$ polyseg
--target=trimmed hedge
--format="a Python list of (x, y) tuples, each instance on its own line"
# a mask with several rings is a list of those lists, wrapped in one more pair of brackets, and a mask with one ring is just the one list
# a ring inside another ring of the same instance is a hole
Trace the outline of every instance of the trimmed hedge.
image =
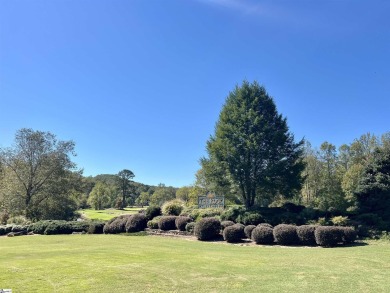
[(107, 222), (103, 229), (104, 234), (115, 234), (122, 233), (126, 232), (125, 226), (127, 222), (127, 220), (133, 215), (123, 215), (116, 217)]
[(274, 227), (273, 232), (274, 238), (277, 243), (281, 245), (292, 245), (297, 244), (300, 242), (299, 241), (297, 233), (297, 227), (294, 225), (285, 224), (281, 224)]
[(257, 244), (273, 244), (274, 242), (273, 229), (267, 226), (261, 225), (259, 225), (253, 229), (251, 235), (251, 239)]
[(342, 242), (344, 233), (342, 228), (333, 226), (318, 226), (315, 230), (315, 235), (316, 243), (321, 246), (326, 247), (333, 247)]
[(219, 220), (215, 218), (212, 217), (202, 218), (199, 222), (197, 222), (195, 226), (194, 233), (198, 239), (199, 240), (203, 240), (203, 241), (207, 240), (211, 240), (218, 237), (220, 234), (221, 225)]
[(53, 222), (49, 224), (46, 228), (44, 232), (45, 235), (51, 235), (66, 234), (70, 234), (73, 232), (71, 224), (65, 221), (53, 221)]
[(146, 216), (144, 214), (138, 213), (140, 214), (135, 214), (129, 217), (126, 222), (125, 227), (126, 232), (130, 233), (134, 232), (138, 232), (142, 231), (146, 228), (147, 222)]
[(233, 225), (226, 227), (223, 231), (223, 236), (224, 240), (230, 243), (240, 242), (242, 238), (243, 234), (243, 230), (241, 226), (237, 225)]
[(175, 220), (175, 225), (177, 229), (181, 231), (185, 231), (186, 229), (186, 225), (191, 222), (192, 222), (192, 219), (190, 217), (182, 216), (178, 216)]
[(163, 216), (159, 219), (158, 224), (158, 228), (161, 230), (166, 230), (164, 231), (171, 230), (176, 230), (175, 219), (176, 221), (177, 216)]
[(251, 235), (254, 228), (256, 228), (256, 226), (254, 225), (249, 225), (244, 228), (244, 232), (245, 236), (249, 239), (251, 239)]
[(314, 225), (303, 225), (297, 227), (297, 232), (298, 238), (301, 244), (311, 246), (316, 245), (315, 232), (316, 226)]
[(342, 237), (343, 243), (347, 244), (351, 244), (351, 243), (355, 242), (356, 238), (357, 238), (357, 234), (356, 230), (352, 227), (341, 227), (341, 228), (343, 231), (343, 235)]

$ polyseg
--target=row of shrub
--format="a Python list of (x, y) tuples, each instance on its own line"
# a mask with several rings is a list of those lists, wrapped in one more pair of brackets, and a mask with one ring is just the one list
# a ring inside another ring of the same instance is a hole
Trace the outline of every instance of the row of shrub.
[(146, 214), (141, 213), (130, 215), (122, 215), (114, 218), (109, 221), (105, 224), (103, 229), (103, 233), (108, 234), (114, 234), (127, 232), (128, 233), (138, 232), (142, 231), (146, 228), (147, 220)]
[(341, 244), (347, 244), (352, 243), (356, 240), (357, 234), (355, 230), (351, 227), (323, 226), (306, 225), (298, 226), (286, 224), (281, 224), (274, 227), (270, 224), (262, 223), (256, 226), (252, 225), (245, 226), (239, 223), (237, 224), (231, 221), (225, 221), (221, 222), (215, 218), (205, 218), (196, 223), (194, 232), (199, 240), (209, 240), (220, 237), (221, 228), (224, 240), (231, 243), (238, 242), (245, 238), (249, 238), (258, 244), (272, 244), (276, 243), (282, 245), (318, 245), (326, 247), (332, 247)]
[(26, 225), (10, 225), (0, 226), (0, 235), (6, 235), (9, 233), (29, 233), (50, 235), (61, 234), (83, 233), (98, 234), (103, 233), (104, 222), (98, 221), (74, 221), (52, 220), (43, 220), (32, 224)]

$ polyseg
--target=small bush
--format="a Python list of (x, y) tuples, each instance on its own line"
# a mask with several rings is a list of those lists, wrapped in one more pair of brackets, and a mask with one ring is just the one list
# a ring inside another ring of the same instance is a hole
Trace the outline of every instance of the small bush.
[(219, 236), (220, 234), (221, 225), (219, 220), (215, 218), (211, 217), (207, 217), (209, 218), (204, 218), (197, 222), (195, 226), (194, 233), (198, 239), (199, 240), (203, 240), (203, 241), (207, 240), (211, 240)]
[(338, 226), (347, 226), (349, 224), (349, 220), (348, 217), (338, 216), (334, 216), (336, 217), (331, 218), (331, 223), (332, 221), (333, 225)]
[(256, 226), (254, 225), (249, 225), (244, 228), (244, 232), (245, 236), (249, 239), (251, 239), (251, 235), (254, 228), (256, 228)]
[(275, 226), (273, 230), (274, 238), (277, 243), (281, 245), (289, 245), (298, 244), (299, 242), (297, 232), (297, 228), (295, 225), (281, 224), (276, 226)]
[(189, 216), (195, 220), (196, 222), (203, 218), (212, 217), (218, 217), (223, 213), (223, 209), (211, 208), (207, 208), (205, 209), (194, 209), (190, 212), (188, 216)]
[(347, 244), (351, 244), (351, 243), (355, 242), (356, 238), (357, 238), (357, 234), (356, 230), (352, 227), (341, 227), (343, 234), (342, 239), (343, 243)]
[(185, 205), (184, 201), (177, 199), (173, 199), (175, 200), (168, 201), (163, 204), (161, 208), (162, 214), (166, 216), (172, 215), (177, 216), (179, 216), (182, 210), (184, 209)]
[(158, 229), (159, 227), (158, 228), (158, 223), (160, 219), (163, 216), (156, 216), (158, 217), (154, 217), (151, 221), (150, 219), (147, 223), (147, 227), (151, 229)]
[(197, 223), (193, 222), (190, 222), (189, 224), (188, 222), (185, 228), (186, 231), (193, 234), (194, 233), (195, 225)]
[(161, 215), (161, 208), (157, 206), (150, 206), (146, 209), (145, 213), (147, 220), (151, 220), (156, 217)]
[(274, 244), (273, 229), (267, 226), (261, 225), (259, 225), (253, 229), (251, 235), (251, 239), (257, 244)]
[(260, 214), (255, 212), (246, 212), (243, 214), (239, 215), (236, 219), (237, 222), (246, 225), (256, 225), (260, 223), (264, 220)]
[(96, 221), (92, 221), (94, 222), (90, 222), (89, 225), (87, 232), (89, 234), (103, 234), (103, 230), (105, 223), (106, 222)]
[(133, 216), (131, 215), (122, 215), (112, 219), (104, 225), (103, 232), (105, 234), (114, 234), (123, 233), (126, 231), (125, 228), (126, 223), (129, 217)]
[(177, 229), (181, 231), (185, 231), (186, 227), (187, 224), (193, 221), (192, 220), (190, 217), (182, 216), (178, 216), (175, 220), (175, 225)]
[(233, 221), (222, 221), (221, 224), (221, 228), (223, 231), (226, 227), (231, 226), (235, 224)]
[(230, 221), (237, 222), (237, 220), (238, 216), (243, 215), (246, 211), (244, 207), (240, 206), (233, 206), (224, 211), (220, 214), (221, 220), (224, 221), (228, 220)]
[(315, 234), (314, 234), (316, 226), (314, 225), (303, 225), (297, 227), (297, 232), (298, 238), (301, 244), (311, 246), (316, 245)]
[(147, 223), (146, 217), (144, 214), (138, 213), (139, 214), (135, 214), (128, 218), (126, 224), (125, 223), (125, 228), (126, 232), (130, 233), (143, 231), (146, 227)]
[(158, 228), (161, 230), (175, 230), (176, 228), (175, 222), (176, 218), (176, 216), (162, 216), (159, 220), (158, 224)]
[(242, 228), (241, 226), (237, 225), (233, 225), (226, 227), (223, 231), (223, 236), (224, 240), (230, 243), (233, 243), (241, 241), (243, 233)]
[(315, 229), (315, 235), (316, 243), (321, 246), (326, 247), (331, 247), (335, 246), (339, 243), (342, 242), (343, 232), (342, 228), (338, 227), (330, 226), (320, 226)]

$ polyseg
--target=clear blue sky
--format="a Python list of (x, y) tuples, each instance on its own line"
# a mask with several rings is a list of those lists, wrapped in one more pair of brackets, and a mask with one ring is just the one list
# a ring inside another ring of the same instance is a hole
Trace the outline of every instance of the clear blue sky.
[(239, 0), (166, 0), (155, 1), (135, 0), (55, 0), (0, 0), (0, 147), (11, 145), (16, 131), (24, 127), (53, 132), (62, 140), (75, 140), (78, 155), (75, 160), (87, 176), (108, 173), (114, 174), (125, 168), (134, 171), (136, 181), (151, 184), (163, 183), (179, 187), (193, 183), (199, 158), (205, 155), (205, 142), (213, 132), (221, 108), (228, 93), (245, 79), (262, 83), (274, 98), (279, 111), (288, 118), (288, 123), (297, 140), (304, 137), (316, 147), (326, 140), (337, 145), (350, 142), (367, 132), (381, 135), (390, 129), (390, 0), (356, 0), (257, 1)]

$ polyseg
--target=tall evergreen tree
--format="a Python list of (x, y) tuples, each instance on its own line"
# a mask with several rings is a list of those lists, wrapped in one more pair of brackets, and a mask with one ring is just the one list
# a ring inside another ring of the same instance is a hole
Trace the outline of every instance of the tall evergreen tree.
[(255, 203), (255, 199), (261, 200), (265, 197), (280, 194), (287, 197), (291, 196), (300, 189), (302, 182), (300, 174), (304, 167), (302, 159), (303, 149), (303, 140), (295, 144), (293, 134), (289, 131), (286, 120), (277, 111), (274, 101), (267, 93), (265, 89), (256, 82), (251, 83), (244, 81), (242, 85), (235, 88), (228, 96), (221, 112), (215, 130), (215, 134), (207, 141), (207, 150), (210, 158), (200, 160), (202, 165), (207, 168), (211, 164), (217, 167), (221, 181), (229, 182), (232, 188), (237, 190), (244, 202), (246, 207), (252, 207)]

